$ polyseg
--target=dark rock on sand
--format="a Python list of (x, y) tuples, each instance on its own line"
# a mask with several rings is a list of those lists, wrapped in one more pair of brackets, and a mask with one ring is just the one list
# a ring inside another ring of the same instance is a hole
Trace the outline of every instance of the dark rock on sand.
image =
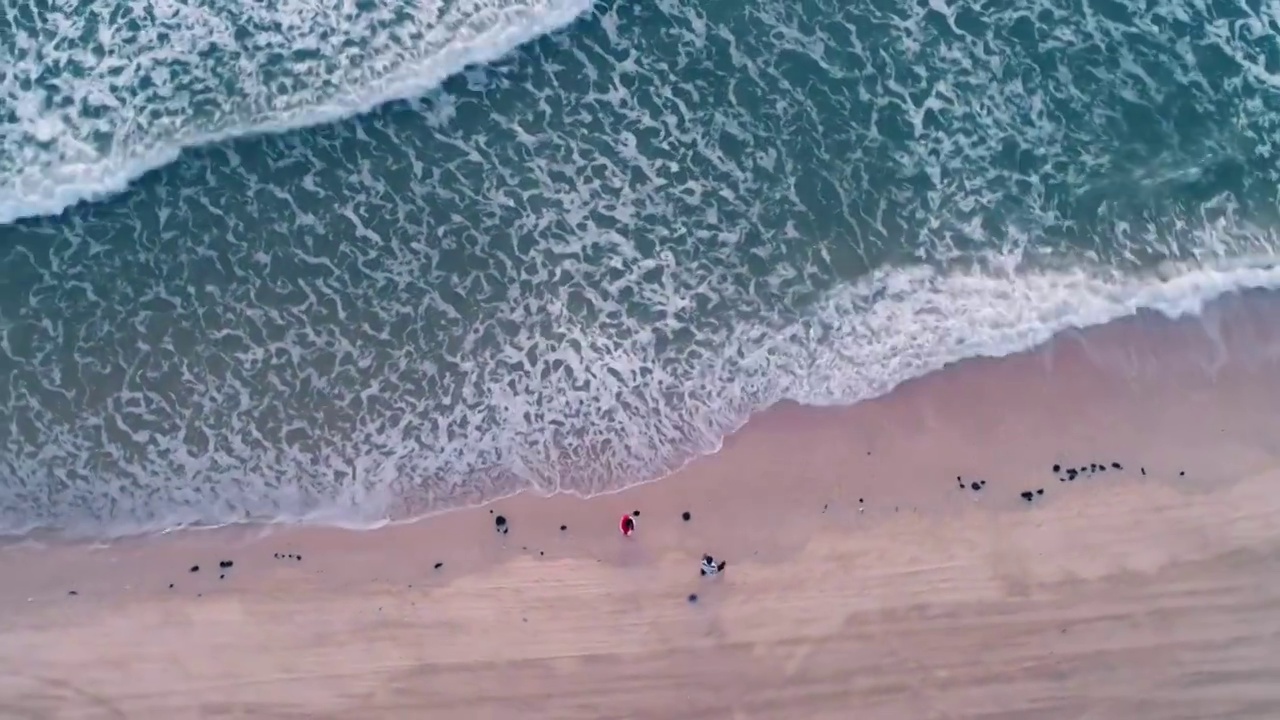
[(973, 491), (977, 491), (981, 489), (981, 485), (977, 482), (975, 481), (970, 484), (970, 486)]
[(684, 511), (681, 516), (683, 521), (687, 522), (691, 520), (691, 513), (687, 511)]
[(1043, 495), (1045, 491), (1042, 487), (1040, 490), (1039, 488), (1036, 492), (1037, 495)]
[(189, 572), (194, 573), (198, 572), (200, 568), (199, 569), (199, 565), (193, 565), (189, 570)]
[(562, 531), (562, 532), (567, 530), (567, 525), (561, 525), (559, 529)]
[(438, 562), (434, 564), (434, 569), (438, 570), (442, 568), (444, 563), (442, 562)]
[(219, 562), (219, 567), (224, 569), (232, 567), (234, 563), (230, 560), (224, 560)]
[(1061, 467), (1060, 464), (1054, 464), (1052, 467), (1052, 472), (1057, 473), (1061, 471)]
[(1029, 502), (1033, 500), (1035, 496), (1034, 492), (1028, 491), (1024, 491), (1019, 495), (1025, 500)]
[(1123, 466), (1118, 462), (1111, 462), (1111, 467), (1118, 470), (1122, 470)]
[(688, 595), (688, 602), (691, 603), (696, 603), (698, 600), (698, 595), (696, 594), (692, 594)]
[(638, 510), (633, 510), (632, 515), (634, 517), (639, 517), (640, 515), (640, 511)]

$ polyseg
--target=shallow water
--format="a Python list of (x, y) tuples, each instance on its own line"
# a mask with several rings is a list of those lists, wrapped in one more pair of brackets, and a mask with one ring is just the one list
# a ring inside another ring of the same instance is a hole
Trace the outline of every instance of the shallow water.
[(1066, 328), (1098, 324), (1148, 307), (1179, 315), (1233, 288), (1275, 286), (1280, 47), (1277, 4), (993, 2), (976, 7), (825, 0), (691, 3), (473, 2), (418, 4), (47, 3), (35, 5), (0, 4), (0, 65), (17, 69), (0, 79), (0, 329), (0, 529), (57, 528), (99, 533), (197, 523), (294, 518), (353, 523), (470, 503), (525, 487), (592, 494), (655, 476), (715, 447), (754, 410), (785, 398), (814, 404), (853, 403), (961, 358), (1023, 350)]

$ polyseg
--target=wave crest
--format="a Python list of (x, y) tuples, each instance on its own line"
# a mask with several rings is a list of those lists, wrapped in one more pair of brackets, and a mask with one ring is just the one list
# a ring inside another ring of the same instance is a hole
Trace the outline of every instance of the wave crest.
[(56, 214), (79, 202), (96, 200), (124, 190), (136, 177), (173, 161), (182, 150), (238, 136), (281, 131), (329, 122), (369, 111), (385, 102), (422, 95), (467, 66), (495, 61), (521, 44), (565, 26), (590, 9), (591, 0), (452, 0), (323, 3), (293, 0), (262, 4), (196, 0), (139, 0), (126, 5), (75, 0), (18, 8), (18, 0), (0, 0), (0, 14), (15, 19), (13, 41), (0, 46), (0, 95), (0, 225), (25, 217)]

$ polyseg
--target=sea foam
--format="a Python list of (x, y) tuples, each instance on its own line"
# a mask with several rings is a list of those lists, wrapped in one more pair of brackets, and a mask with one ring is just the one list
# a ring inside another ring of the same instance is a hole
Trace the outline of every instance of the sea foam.
[(0, 14), (16, 19), (0, 49), (0, 109), (0, 183), (0, 225), (30, 216), (55, 215), (77, 202), (98, 200), (123, 191), (142, 174), (172, 162), (186, 149), (248, 135), (282, 132), (362, 114), (390, 101), (421, 96), (468, 66), (496, 61), (520, 45), (566, 26), (591, 8), (591, 0), (478, 0), (349, 4), (336, 8), (301, 0), (273, 3), (225, 4), (210, 0), (63, 3), (17, 12), (18, 0), (0, 0)]

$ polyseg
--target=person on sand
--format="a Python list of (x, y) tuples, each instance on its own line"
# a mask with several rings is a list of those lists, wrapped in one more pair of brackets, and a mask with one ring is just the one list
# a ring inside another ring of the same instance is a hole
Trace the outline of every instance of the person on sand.
[(703, 555), (700, 571), (700, 575), (705, 576), (717, 575), (727, 566), (727, 561), (716, 562), (713, 556), (707, 555)]
[(619, 524), (619, 528), (623, 535), (629, 537), (635, 530), (636, 526), (634, 518), (630, 514), (626, 514), (621, 517)]

